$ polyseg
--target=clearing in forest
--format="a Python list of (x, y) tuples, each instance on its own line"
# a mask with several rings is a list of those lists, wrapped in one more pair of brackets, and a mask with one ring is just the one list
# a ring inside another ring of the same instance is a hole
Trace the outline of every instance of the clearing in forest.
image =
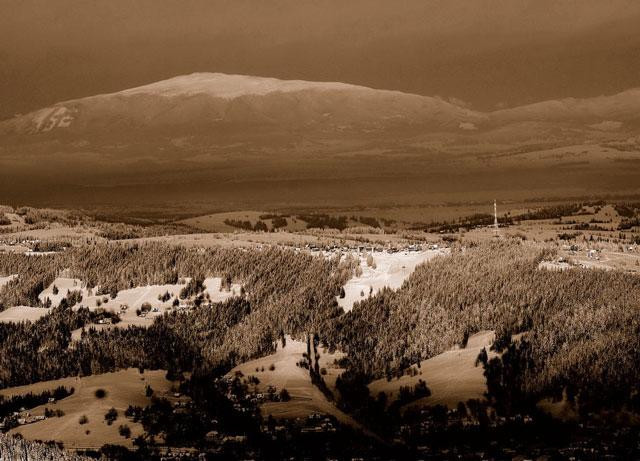
[(405, 251), (392, 253), (382, 252), (374, 252), (369, 254), (373, 264), (367, 264), (368, 255), (354, 254), (360, 261), (361, 274), (350, 279), (344, 286), (345, 297), (337, 297), (338, 304), (347, 312), (351, 311), (355, 302), (363, 300), (370, 295), (374, 295), (384, 287), (388, 287), (392, 289), (398, 289), (414, 270), (419, 265), (439, 255), (446, 254), (443, 250), (425, 250), (427, 251), (411, 252)]
[(486, 391), (486, 381), (482, 364), (476, 365), (476, 360), (482, 349), (486, 348), (490, 358), (494, 357), (495, 353), (488, 351), (495, 337), (494, 331), (483, 331), (471, 336), (465, 348), (454, 348), (420, 363), (420, 367), (412, 366), (419, 373), (414, 376), (406, 375), (399, 378), (393, 378), (390, 382), (385, 378), (376, 380), (369, 384), (370, 393), (375, 397), (381, 392), (385, 392), (391, 401), (397, 398), (401, 386), (408, 386), (413, 389), (419, 380), (424, 380), (431, 391), (431, 396), (422, 398), (408, 405), (413, 406), (430, 406), (441, 404), (454, 409), (459, 402), (465, 402), (470, 399), (483, 399)]
[[(287, 336), (284, 348), (279, 341), (277, 351), (273, 354), (241, 364), (228, 373), (228, 377), (233, 377), (237, 372), (241, 372), (245, 377), (254, 376), (261, 381), (256, 387), (256, 392), (265, 392), (269, 386), (273, 386), (278, 393), (283, 389), (287, 390), (291, 398), (289, 401), (267, 402), (260, 405), (263, 415), (272, 415), (276, 418), (287, 419), (304, 418), (314, 413), (331, 415), (335, 417), (341, 422), (352, 426), (359, 427), (355, 420), (337, 408), (311, 381), (309, 370), (296, 364), (301, 361), (307, 350), (306, 342), (294, 340)], [(321, 348), (317, 350), (320, 355), (319, 365), (326, 370), (326, 374), (322, 375), (329, 389), (335, 393), (334, 387), (336, 378), (343, 370), (336, 366), (333, 361), (342, 357), (341, 353), (323, 353)]]

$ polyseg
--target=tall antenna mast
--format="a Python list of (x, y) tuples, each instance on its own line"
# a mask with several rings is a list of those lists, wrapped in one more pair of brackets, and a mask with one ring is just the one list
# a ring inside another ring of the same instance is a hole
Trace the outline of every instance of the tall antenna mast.
[(495, 198), (494, 200), (494, 231), (495, 237), (498, 237), (499, 229), (497, 214), (497, 204)]

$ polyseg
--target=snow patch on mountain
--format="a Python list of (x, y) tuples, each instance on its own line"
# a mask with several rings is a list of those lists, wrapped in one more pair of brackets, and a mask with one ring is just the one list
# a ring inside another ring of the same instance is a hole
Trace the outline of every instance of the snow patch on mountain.
[(233, 75), (218, 73), (194, 73), (194, 74), (179, 76), (154, 83), (122, 91), (117, 94), (128, 96), (135, 95), (158, 95), (170, 97), (204, 94), (209, 96), (227, 99), (232, 99), (248, 95), (262, 96), (276, 92), (287, 93), (312, 90), (327, 91), (383, 91), (360, 86), (337, 82), (316, 82), (297, 80), (282, 80), (274, 78), (259, 77), (244, 75)]
[(74, 119), (74, 115), (72, 110), (64, 106), (54, 106), (52, 107), (46, 108), (35, 112), (33, 116), (33, 131), (40, 133), (41, 132), (47, 132), (57, 128), (65, 128), (70, 126)]

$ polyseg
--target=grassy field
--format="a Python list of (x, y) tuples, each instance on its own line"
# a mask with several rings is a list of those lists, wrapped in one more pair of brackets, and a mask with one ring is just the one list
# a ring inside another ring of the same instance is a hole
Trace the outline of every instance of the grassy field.
[[(475, 361), (483, 347), (488, 350), (494, 339), (494, 332), (486, 331), (472, 335), (464, 349), (454, 348), (420, 363), (420, 367), (413, 366), (419, 373), (414, 376), (405, 375), (397, 379), (388, 380), (384, 378), (376, 380), (369, 384), (371, 395), (376, 396), (381, 392), (387, 393), (390, 402), (396, 398), (401, 386), (415, 386), (419, 380), (424, 380), (431, 391), (431, 396), (422, 398), (408, 405), (415, 406), (428, 406), (440, 404), (455, 408), (458, 402), (465, 402), (470, 399), (483, 399), (486, 388), (486, 381), (483, 375), (482, 365), (475, 367)], [(489, 353), (490, 358), (493, 353)]]
[[(308, 370), (296, 365), (302, 359), (307, 347), (306, 342), (292, 340), (287, 336), (285, 348), (279, 343), (276, 353), (244, 363), (234, 368), (227, 376), (232, 376), (239, 371), (246, 376), (255, 375), (260, 381), (256, 388), (257, 392), (264, 392), (269, 386), (273, 386), (279, 391), (286, 388), (292, 399), (287, 402), (267, 402), (261, 405), (261, 409), (264, 415), (272, 415), (276, 418), (288, 419), (303, 418), (314, 413), (329, 414), (334, 416), (343, 423), (358, 427), (359, 425), (348, 415), (341, 411), (316, 387), (312, 384)], [(334, 360), (339, 358), (343, 355), (339, 353), (333, 354), (321, 353), (320, 366), (326, 368), (325, 381), (331, 390), (335, 384), (335, 380), (342, 371), (334, 365)], [(270, 370), (271, 365), (274, 369)]]
[[(273, 229), (273, 218), (267, 217), (269, 213), (262, 211), (239, 211), (235, 212), (230, 212), (218, 213), (200, 216), (179, 221), (179, 223), (207, 232), (237, 232), (242, 230), (224, 221), (236, 221), (249, 222), (253, 226), (259, 221), (264, 222), (270, 230)], [(300, 231), (306, 229), (306, 223), (294, 217), (285, 217), (286, 225), (282, 227), (283, 230), (292, 231)]]
[(315, 236), (311, 235), (291, 233), (285, 232), (268, 233), (238, 232), (230, 234), (218, 233), (202, 233), (143, 238), (133, 240), (139, 242), (152, 241), (163, 242), (196, 248), (225, 247), (254, 247), (264, 245), (295, 245), (316, 244), (322, 240)]
[[(10, 434), (21, 434), (24, 438), (34, 440), (55, 440), (63, 443), (68, 448), (96, 448), (108, 443), (132, 446), (132, 439), (144, 432), (142, 426), (126, 419), (123, 413), (129, 405), (146, 406), (151, 401), (145, 394), (146, 385), (151, 386), (157, 396), (171, 397), (172, 383), (166, 380), (164, 371), (145, 371), (141, 375), (137, 369), (129, 369), (116, 372), (79, 378), (75, 377), (0, 390), (0, 394), (6, 397), (32, 392), (37, 393), (54, 389), (59, 386), (74, 387), (74, 394), (62, 400), (37, 407), (28, 412), (32, 415), (44, 415), (45, 408), (64, 411), (64, 416), (48, 418), (42, 421), (20, 426), (11, 430)], [(118, 411), (118, 419), (110, 426), (105, 421), (104, 416), (111, 407)], [(131, 429), (131, 438), (125, 438), (119, 434), (118, 427), (124, 423)], [(99, 389), (104, 389), (107, 395), (100, 400), (94, 393)], [(88, 421), (84, 424), (79, 423), (81, 416), (86, 416)]]

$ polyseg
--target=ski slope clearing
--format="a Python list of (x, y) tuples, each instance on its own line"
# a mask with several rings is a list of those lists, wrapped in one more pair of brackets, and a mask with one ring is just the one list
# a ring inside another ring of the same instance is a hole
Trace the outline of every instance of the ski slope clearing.
[(483, 399), (486, 391), (486, 380), (483, 374), (483, 368), (481, 364), (476, 367), (475, 362), (481, 350), (485, 347), (491, 359), (497, 354), (489, 351), (495, 335), (493, 331), (484, 331), (471, 336), (465, 349), (454, 348), (420, 363), (420, 368), (414, 367), (419, 373), (415, 376), (404, 375), (400, 378), (388, 381), (384, 378), (376, 380), (369, 384), (369, 388), (373, 396), (377, 396), (381, 392), (385, 392), (391, 401), (397, 397), (401, 386), (409, 386), (413, 388), (420, 380), (424, 380), (431, 391), (431, 396), (422, 398), (408, 405), (413, 406), (430, 406), (440, 404), (453, 408), (460, 402), (465, 402), (470, 399)]
[[(80, 378), (76, 377), (44, 382), (1, 390), (0, 396), (8, 397), (32, 392), (37, 393), (54, 389), (59, 386), (72, 387), (76, 390), (72, 395), (55, 403), (49, 403), (27, 411), (33, 416), (44, 415), (45, 407), (54, 410), (62, 410), (65, 414), (60, 417), (52, 417), (11, 429), (10, 434), (20, 434), (25, 438), (31, 440), (54, 440), (64, 443), (65, 448), (97, 448), (107, 443), (123, 445), (131, 447), (133, 438), (143, 433), (142, 425), (126, 419), (123, 413), (129, 405), (147, 406), (151, 400), (145, 393), (147, 384), (152, 388), (156, 396), (171, 398), (172, 383), (165, 379), (166, 372), (161, 370), (147, 371), (141, 374), (137, 369), (129, 369), (111, 373)], [(111, 425), (107, 425), (104, 416), (111, 407), (118, 411), (118, 419)], [(127, 439), (118, 434), (118, 427), (124, 423), (131, 429), (131, 437)], [(104, 389), (107, 395), (101, 400), (94, 395), (97, 389)], [(88, 420), (86, 424), (79, 424), (80, 418), (84, 415)]]
[(370, 253), (373, 260), (373, 265), (367, 265), (367, 255), (354, 254), (360, 261), (360, 266), (362, 270), (362, 274), (351, 279), (344, 286), (345, 294), (344, 298), (337, 297), (338, 305), (347, 312), (351, 311), (355, 303), (370, 295), (374, 295), (384, 287), (388, 287), (392, 289), (398, 289), (418, 265), (428, 261), (437, 256), (447, 254), (444, 250), (425, 250), (427, 251), (411, 252), (405, 251), (396, 253), (378, 252)]

